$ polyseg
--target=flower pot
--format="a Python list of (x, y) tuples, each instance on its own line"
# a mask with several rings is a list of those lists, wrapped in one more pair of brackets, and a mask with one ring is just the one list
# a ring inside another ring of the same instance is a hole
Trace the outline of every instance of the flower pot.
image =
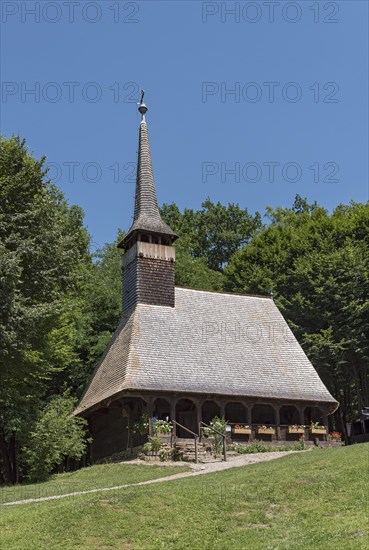
[(326, 428), (311, 428), (311, 433), (314, 434), (326, 435), (327, 432)]
[(275, 429), (273, 428), (258, 428), (258, 434), (273, 435), (275, 435)]
[(293, 428), (289, 427), (288, 429), (288, 433), (291, 434), (303, 434), (305, 433), (305, 429), (303, 428)]
[(251, 435), (252, 432), (250, 428), (233, 428), (232, 431), (233, 434), (246, 434)]

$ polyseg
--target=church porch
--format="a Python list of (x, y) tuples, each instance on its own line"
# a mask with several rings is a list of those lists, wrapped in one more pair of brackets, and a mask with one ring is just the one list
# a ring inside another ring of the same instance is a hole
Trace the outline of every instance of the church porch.
[[(128, 393), (109, 403), (92, 411), (89, 416), (90, 431), (94, 441), (92, 445), (92, 457), (94, 461), (129, 449), (143, 444), (147, 436), (154, 433), (153, 425), (156, 420), (174, 421), (170, 442), (183, 439), (194, 439), (196, 434), (202, 439), (201, 423), (209, 424), (216, 415), (228, 420), (227, 431), (227, 443), (246, 443), (259, 440), (276, 445), (283, 445), (304, 439), (306, 443), (313, 445), (316, 441), (326, 442), (328, 433), (327, 417), (330, 412), (315, 404), (301, 403), (288, 403), (273, 401), (266, 401), (237, 398), (231, 400), (228, 396), (165, 394), (145, 393), (138, 394)], [(148, 416), (147, 434), (143, 435), (133, 432), (132, 428), (144, 415)], [(314, 433), (310, 427), (312, 422), (324, 428)]]

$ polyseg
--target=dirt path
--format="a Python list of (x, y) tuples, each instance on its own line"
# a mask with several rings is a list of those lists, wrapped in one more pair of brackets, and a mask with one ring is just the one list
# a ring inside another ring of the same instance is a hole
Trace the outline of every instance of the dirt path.
[[(211, 473), (237, 467), (245, 466), (261, 462), (268, 461), (288, 455), (307, 451), (287, 451), (283, 452), (271, 452), (234, 456), (230, 457), (227, 462), (214, 462), (202, 464), (184, 463), (190, 467), (192, 471), (184, 472), (146, 481), (109, 487), (93, 489), (46, 497), (22, 500), (4, 503), (2, 506), (10, 506), (34, 503), (61, 499), (80, 495), (96, 493), (129, 488), (164, 482), (178, 479)], [(125, 461), (124, 464), (144, 464), (139, 460), (133, 460), (131, 461)]]

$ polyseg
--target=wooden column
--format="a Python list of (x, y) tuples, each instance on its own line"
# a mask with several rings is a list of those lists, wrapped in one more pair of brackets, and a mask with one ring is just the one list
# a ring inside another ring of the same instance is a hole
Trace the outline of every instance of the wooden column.
[[(328, 416), (324, 411), (323, 413), (323, 419), (324, 425), (326, 428), (328, 434), (329, 431), (328, 428)], [(326, 441), (328, 440), (328, 436), (327, 434), (324, 436), (324, 440)]]
[(153, 427), (152, 423), (153, 411), (153, 406), (154, 400), (153, 398), (149, 398), (147, 402), (147, 412), (149, 420), (149, 435), (153, 435)]
[(246, 415), (247, 423), (250, 427), (252, 422), (251, 417), (251, 406), (249, 404), (245, 404), (244, 406), (246, 409)]
[(276, 406), (272, 408), (274, 408), (275, 416), (275, 421), (277, 426), (276, 435), (277, 433), (277, 438), (278, 442), (281, 438), (280, 427), (280, 416), (279, 412), (280, 406)]
[(249, 439), (251, 442), (254, 438), (254, 435), (252, 429), (252, 406), (251, 404), (247, 404), (246, 406), (247, 412), (247, 424), (250, 426), (251, 430), (251, 436), (250, 434)]
[[(176, 402), (177, 400), (173, 398), (171, 398), (170, 401), (170, 420), (176, 420), (176, 416), (175, 412), (176, 406)], [(173, 432), (172, 430), (173, 439), (177, 438), (176, 437), (177, 429), (176, 431), (176, 426), (177, 425), (173, 424)]]
[(200, 428), (200, 423), (202, 420), (202, 400), (198, 399), (195, 401), (196, 407), (196, 421), (197, 427), (196, 432), (200, 433), (199, 434), (200, 439), (201, 441), (201, 435), (202, 431)]
[(300, 408), (299, 406), (300, 418), (300, 425), (304, 425), (305, 424), (304, 415), (304, 408), (302, 405)]

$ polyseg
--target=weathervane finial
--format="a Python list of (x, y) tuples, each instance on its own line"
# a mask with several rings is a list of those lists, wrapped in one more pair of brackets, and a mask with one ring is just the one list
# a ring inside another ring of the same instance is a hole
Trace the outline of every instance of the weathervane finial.
[(145, 119), (145, 115), (148, 110), (148, 109), (143, 100), (145, 92), (144, 90), (141, 90), (141, 97), (138, 109), (142, 116), (141, 122), (146, 122)]

